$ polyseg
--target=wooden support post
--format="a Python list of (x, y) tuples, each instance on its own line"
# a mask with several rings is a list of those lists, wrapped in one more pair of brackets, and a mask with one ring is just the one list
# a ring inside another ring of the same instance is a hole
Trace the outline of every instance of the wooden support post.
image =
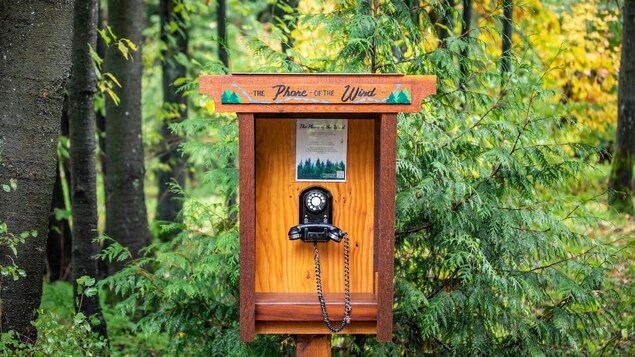
[(377, 342), (390, 342), (392, 338), (393, 281), (394, 277), (394, 226), (396, 185), (395, 181), (396, 173), (396, 148), (397, 114), (382, 114), (379, 125), (375, 128), (378, 130), (376, 152), (376, 169), (375, 196), (377, 200), (375, 204), (375, 214), (377, 267), (379, 276), (377, 290), (378, 299), (377, 312)]
[(296, 335), (296, 357), (331, 357), (331, 340), (330, 335)]
[(254, 145), (255, 139), (255, 125), (254, 114), (239, 114), (239, 150), (240, 186), (239, 195), (240, 203), (239, 207), (240, 219), (240, 255), (241, 259), (240, 268), (240, 289), (241, 293), (240, 308), (240, 337), (242, 342), (252, 342), (255, 338), (255, 275), (254, 269), (255, 253), (255, 199), (255, 149)]

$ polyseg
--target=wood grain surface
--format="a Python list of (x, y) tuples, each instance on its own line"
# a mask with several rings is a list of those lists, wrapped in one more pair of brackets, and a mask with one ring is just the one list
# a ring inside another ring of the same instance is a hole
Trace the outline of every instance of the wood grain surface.
[[(349, 120), (348, 145), (347, 182), (295, 182), (295, 119), (256, 119), (256, 144), (255, 155), (256, 165), (255, 288), (256, 293), (316, 293), (315, 270), (313, 244), (300, 241), (290, 241), (287, 234), (290, 227), (298, 224), (299, 193), (305, 188), (317, 183), (333, 193), (333, 224), (350, 234), (350, 282), (351, 292), (373, 293), (374, 217), (374, 147), (375, 121), (361, 119)], [(344, 292), (344, 243), (318, 243), (320, 253), (323, 290), (327, 292)], [(241, 205), (245, 202), (241, 193)]]
[(255, 237), (255, 202), (253, 198), (255, 194), (255, 123), (253, 114), (239, 114), (239, 162), (240, 174), (239, 183), (240, 187), (239, 194), (240, 203), (239, 207), (240, 221), (240, 333), (241, 341), (248, 342), (255, 340), (255, 289), (254, 285)]
[(330, 335), (297, 335), (296, 338), (296, 357), (331, 357), (331, 340)]
[(377, 294), (378, 302), (377, 341), (388, 342), (392, 340), (392, 326), (394, 259), (394, 240), (396, 165), (397, 114), (383, 114), (377, 124), (379, 129), (375, 137), (378, 148), (375, 153), (375, 158), (377, 167), (376, 176), (375, 196), (377, 200), (375, 207), (375, 235), (378, 278)]
[[(255, 312), (257, 321), (323, 321), (320, 305), (316, 293), (301, 293), (297, 294), (285, 293), (256, 293), (256, 305)], [(351, 321), (376, 321), (377, 317), (377, 302), (375, 294), (365, 293), (353, 293), (351, 296), (351, 305), (352, 309), (350, 315)], [(331, 293), (325, 295), (325, 299), (328, 315), (334, 325), (343, 319), (345, 306), (343, 293)]]
[[(421, 102), (428, 95), (436, 94), (436, 76), (420, 75), (411, 75), (407, 76), (398, 74), (381, 75), (377, 74), (239, 74), (232, 75), (203, 75), (199, 77), (200, 93), (210, 95), (214, 101), (217, 110), (221, 112), (252, 113), (262, 113), (266, 112), (279, 113), (321, 112), (342, 113), (346, 112), (355, 113), (382, 113), (419, 112), (421, 108)], [(238, 86), (245, 86), (251, 88), (259, 86), (270, 88), (281, 83), (286, 83), (311, 88), (319, 88), (323, 86), (344, 85), (349, 84), (359, 86), (401, 84), (410, 88), (411, 104), (320, 104), (316, 103), (298, 104), (298, 102), (292, 102), (276, 104), (223, 104), (221, 98), (224, 90)]]
[[(256, 333), (261, 334), (326, 334), (330, 335), (335, 333), (330, 331), (322, 321), (318, 322), (300, 322), (258, 321), (256, 325)], [(358, 322), (353, 321), (337, 334), (376, 334), (377, 331), (375, 322), (366, 322), (362, 321)]]

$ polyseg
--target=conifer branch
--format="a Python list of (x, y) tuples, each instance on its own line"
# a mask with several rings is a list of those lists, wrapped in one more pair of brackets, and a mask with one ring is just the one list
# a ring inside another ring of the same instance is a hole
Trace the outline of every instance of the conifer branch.
[(416, 233), (425, 229), (432, 227), (432, 222), (427, 222), (418, 226), (412, 227), (399, 232), (395, 232), (395, 237), (401, 237), (409, 234)]

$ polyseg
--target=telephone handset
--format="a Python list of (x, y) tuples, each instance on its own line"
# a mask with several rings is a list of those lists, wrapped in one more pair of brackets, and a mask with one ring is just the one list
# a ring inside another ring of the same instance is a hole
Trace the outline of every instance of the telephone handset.
[[(318, 186), (311, 186), (302, 191), (300, 195), (299, 210), (299, 224), (290, 228), (288, 235), (290, 240), (294, 240), (301, 239), (305, 242), (313, 242), (314, 246), (314, 258), (316, 270), (316, 277), (317, 293), (321, 308), (324, 322), (330, 330), (336, 333), (341, 331), (350, 321), (349, 315), (351, 310), (350, 301), (349, 270), (349, 242), (347, 233), (332, 224), (332, 194), (325, 188)], [(344, 265), (345, 287), (345, 303), (344, 318), (338, 327), (333, 326), (329, 319), (322, 290), (320, 261), (317, 243), (333, 241), (339, 243), (344, 237)]]
[(299, 218), (300, 224), (295, 226), (290, 229), (288, 234), (290, 240), (301, 239), (306, 242), (326, 242), (330, 240), (340, 242), (344, 235), (342, 230), (332, 225), (332, 194), (327, 190), (318, 186), (314, 186), (306, 189), (300, 194), (300, 203)]

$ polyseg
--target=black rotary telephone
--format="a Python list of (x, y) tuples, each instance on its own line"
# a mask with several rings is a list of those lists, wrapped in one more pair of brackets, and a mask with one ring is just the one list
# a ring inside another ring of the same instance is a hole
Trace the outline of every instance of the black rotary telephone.
[(290, 240), (294, 240), (301, 239), (305, 242), (325, 242), (332, 240), (339, 243), (345, 234), (342, 230), (332, 225), (332, 196), (330, 192), (324, 188), (319, 186), (313, 186), (303, 190), (300, 196), (299, 225), (295, 226), (290, 229), (288, 234)]
[[(314, 256), (316, 271), (316, 281), (318, 298), (321, 307), (323, 319), (328, 328), (335, 333), (340, 332), (350, 321), (349, 315), (351, 310), (350, 301), (349, 272), (349, 242), (347, 233), (332, 224), (332, 194), (325, 188), (318, 186), (311, 186), (302, 191), (300, 195), (299, 210), (299, 224), (290, 228), (288, 235), (290, 240), (294, 240), (301, 239), (305, 242), (313, 242), (315, 255)], [(322, 242), (334, 241), (338, 243), (343, 239), (344, 238), (344, 263), (345, 286), (345, 305), (344, 318), (339, 327), (334, 327), (329, 320), (322, 290), (320, 264), (317, 243)]]

